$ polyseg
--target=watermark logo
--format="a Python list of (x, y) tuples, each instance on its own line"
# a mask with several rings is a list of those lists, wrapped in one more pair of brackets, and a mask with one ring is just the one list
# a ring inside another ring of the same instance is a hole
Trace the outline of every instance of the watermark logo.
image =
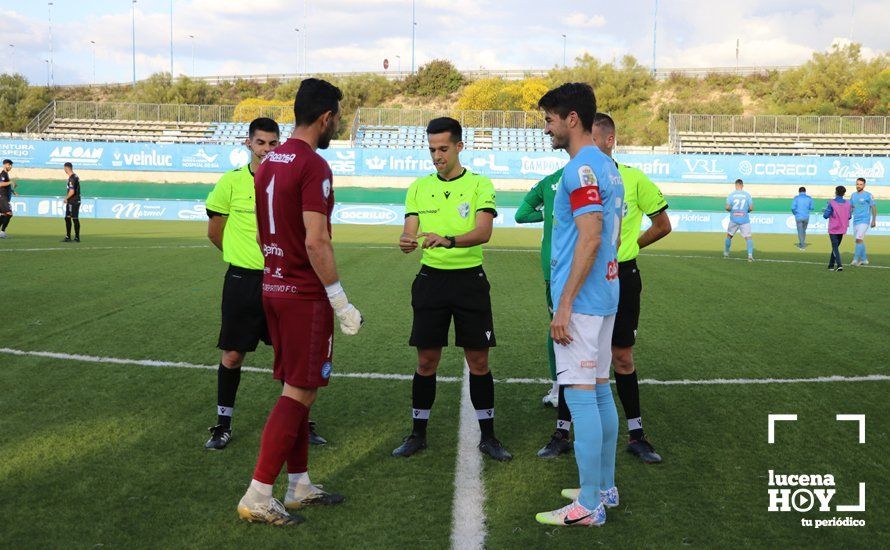
[[(855, 504), (843, 504), (834, 502), (839, 482), (837, 476), (831, 473), (781, 473), (771, 469), (768, 472), (768, 492), (769, 502), (767, 510), (771, 512), (795, 512), (799, 513), (818, 512), (824, 513), (865, 512), (866, 483), (858, 481), (858, 498)], [(801, 518), (801, 525), (817, 529), (827, 527), (865, 527), (865, 520), (851, 516), (841, 517), (832, 515), (831, 517)], [(776, 444), (776, 430), (778, 422), (795, 422), (799, 419), (797, 414), (769, 414), (767, 440), (770, 445)], [(865, 443), (865, 414), (837, 414), (835, 417), (838, 422), (858, 422), (858, 437), (856, 445)]]

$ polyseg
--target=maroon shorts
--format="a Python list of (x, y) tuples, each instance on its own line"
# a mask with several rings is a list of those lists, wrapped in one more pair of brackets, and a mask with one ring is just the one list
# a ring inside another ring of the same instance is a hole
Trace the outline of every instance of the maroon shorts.
[(274, 351), (274, 378), (295, 387), (312, 388), (327, 386), (332, 370), (334, 315), (328, 300), (279, 299), (264, 297), (263, 302), (269, 333)]

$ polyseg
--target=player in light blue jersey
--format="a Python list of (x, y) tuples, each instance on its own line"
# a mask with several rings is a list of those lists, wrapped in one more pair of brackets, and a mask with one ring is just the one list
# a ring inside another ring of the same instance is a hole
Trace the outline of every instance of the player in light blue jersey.
[(856, 179), (856, 191), (851, 195), (850, 200), (852, 204), (853, 212), (853, 221), (855, 241), (854, 257), (851, 263), (855, 266), (864, 265), (868, 265), (866, 250), (864, 239), (869, 227), (873, 228), (876, 227), (877, 208), (876, 203), (871, 193), (864, 190), (866, 185), (865, 177)]
[(735, 181), (735, 191), (727, 197), (726, 206), (726, 211), (730, 212), (730, 216), (728, 225), (723, 254), (724, 258), (728, 258), (731, 246), (732, 238), (737, 231), (746, 239), (748, 261), (754, 261), (754, 246), (751, 234), (751, 227), (749, 213), (753, 211), (753, 201), (751, 195), (747, 192), (743, 190), (744, 184), (740, 178)]
[(576, 428), (574, 448), (581, 486), (579, 494), (570, 493), (573, 502), (561, 508), (537, 514), (535, 519), (542, 524), (599, 526), (606, 522), (605, 506), (618, 506), (618, 495), (614, 477), (618, 429), (618, 415), (609, 383), (612, 334), (619, 297), (617, 252), (623, 211), (624, 188), (615, 163), (594, 144), (592, 133), (596, 102), (593, 90), (587, 83), (568, 83), (547, 92), (538, 103), (545, 115), (545, 133), (550, 136), (554, 149), (566, 149), (571, 159), (565, 169), (554, 199), (553, 224), (551, 240), (551, 295), (555, 309), (550, 333), (555, 344), (557, 382), (566, 387), (564, 394)]

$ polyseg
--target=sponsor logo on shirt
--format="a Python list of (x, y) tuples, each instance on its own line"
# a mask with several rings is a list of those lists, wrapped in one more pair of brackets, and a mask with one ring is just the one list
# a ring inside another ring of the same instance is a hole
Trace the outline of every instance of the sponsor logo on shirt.
[(280, 293), (297, 294), (298, 290), (296, 286), (292, 285), (280, 284), (271, 284), (263, 283), (263, 292), (274, 293)]
[(325, 362), (322, 366), (321, 371), (321, 375), (323, 379), (327, 380), (330, 376), (332, 372), (332, 363), (330, 362)]
[(292, 163), (296, 157), (296, 154), (287, 154), (277, 153), (273, 151), (267, 154), (264, 159), (264, 162), (282, 163), (287, 164)]
[(579, 363), (581, 368), (590, 369), (594, 369), (598, 366), (596, 360), (583, 360)]
[(619, 272), (619, 268), (617, 260), (611, 260), (607, 265), (606, 280), (611, 281), (618, 278)]
[(284, 252), (276, 243), (272, 243), (268, 245), (263, 245), (263, 251), (264, 257), (272, 255), (279, 257), (284, 257)]

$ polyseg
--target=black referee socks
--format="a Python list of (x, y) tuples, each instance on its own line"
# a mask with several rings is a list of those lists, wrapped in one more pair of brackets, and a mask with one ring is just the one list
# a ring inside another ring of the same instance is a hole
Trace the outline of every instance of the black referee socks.
[(628, 431), (631, 439), (638, 440), (644, 437), (642, 425), (638, 381), (636, 371), (630, 374), (620, 374), (615, 372), (616, 389), (623, 407), (628, 424)]
[(436, 392), (436, 374), (429, 376), (423, 376), (415, 372), (412, 385), (412, 405), (413, 433), (418, 435), (425, 436), (429, 417), (431, 409), (435, 400)]
[(241, 368), (229, 369), (220, 363), (218, 369), (218, 424), (227, 428), (231, 428), (231, 420), (237, 392), (240, 383), (241, 373)]
[(470, 392), (471, 401), (474, 407), (479, 424), (483, 439), (494, 437), (494, 384), (493, 377), (490, 371), (484, 375), (475, 375), (470, 373), (469, 378), (470, 384), (469, 388)]

